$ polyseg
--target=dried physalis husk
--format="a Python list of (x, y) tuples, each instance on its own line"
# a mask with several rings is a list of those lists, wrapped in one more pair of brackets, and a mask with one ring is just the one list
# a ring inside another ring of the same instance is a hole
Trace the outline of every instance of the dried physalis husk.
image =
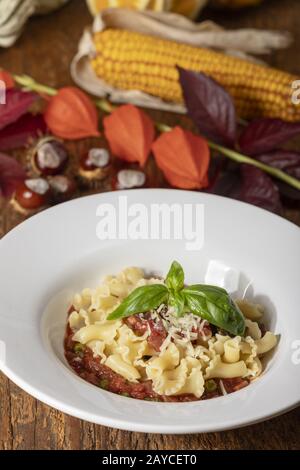
[(49, 100), (44, 115), (45, 121), (52, 134), (60, 138), (68, 140), (75, 140), (90, 137), (98, 137), (100, 134), (98, 130), (98, 114), (96, 106), (89, 96), (77, 87), (64, 87), (58, 91), (56, 95)]
[(25, 215), (30, 215), (43, 209), (49, 204), (51, 195), (50, 186), (47, 180), (43, 178), (29, 178), (31, 179), (26, 179), (20, 183), (17, 187), (13, 197), (11, 203), (16, 210), (21, 213)]
[(120, 106), (110, 113), (110, 115), (105, 117), (103, 121), (105, 136), (109, 143), (113, 155), (120, 159), (130, 163), (138, 162), (140, 166), (144, 166), (149, 156), (155, 135), (155, 130), (153, 122), (145, 112), (139, 108), (130, 104)]
[(13, 76), (8, 72), (2, 69), (0, 69), (0, 81), (4, 83), (5, 87), (6, 91), (15, 87), (15, 82)]
[(169, 184), (175, 187), (185, 189), (202, 189), (208, 187), (208, 172), (210, 161), (210, 154), (208, 144), (204, 138), (189, 131), (185, 130), (178, 126), (171, 130), (160, 135), (158, 139), (153, 143), (152, 148), (157, 166), (160, 168)]

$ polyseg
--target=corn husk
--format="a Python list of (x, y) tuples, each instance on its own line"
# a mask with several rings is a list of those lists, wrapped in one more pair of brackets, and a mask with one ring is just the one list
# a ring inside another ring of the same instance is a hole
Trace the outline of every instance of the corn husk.
[(79, 44), (78, 52), (72, 62), (71, 67), (71, 73), (74, 80), (78, 85), (94, 95), (101, 97), (108, 96), (112, 102), (121, 103), (125, 102), (151, 108), (184, 113), (186, 109), (183, 105), (164, 102), (160, 99), (137, 90), (121, 90), (114, 87), (97, 77), (90, 64), (90, 59), (95, 53), (93, 38), (93, 32), (102, 31), (106, 28), (120, 28), (173, 40), (195, 46), (207, 47), (256, 62), (262, 62), (251, 54), (264, 54), (273, 50), (287, 47), (291, 41), (290, 35), (286, 32), (270, 31), (253, 29), (225, 30), (214, 22), (208, 21), (196, 23), (180, 15), (169, 13), (149, 11), (137, 11), (122, 9), (105, 9), (95, 18), (93, 27), (85, 30)]
[(125, 7), (137, 10), (150, 10), (158, 12), (172, 12), (177, 13), (192, 19), (195, 19), (206, 4), (207, 4), (208, 0), (124, 0), (86, 0), (91, 14), (95, 16), (100, 13), (103, 9), (111, 7), (120, 8)]
[(13, 45), (22, 33), (24, 26), (29, 18), (31, 16), (35, 14), (43, 14), (48, 13), (62, 6), (70, 0), (0, 0), (0, 47), (9, 47)]

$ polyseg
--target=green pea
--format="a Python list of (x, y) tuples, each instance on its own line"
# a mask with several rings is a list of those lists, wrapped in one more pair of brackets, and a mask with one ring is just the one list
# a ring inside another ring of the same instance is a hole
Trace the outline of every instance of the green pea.
[(217, 385), (215, 381), (212, 379), (205, 381), (205, 388), (208, 392), (212, 392), (216, 390), (217, 389)]
[(74, 352), (78, 354), (81, 353), (83, 353), (85, 349), (85, 345), (80, 343), (76, 343), (74, 346)]
[(109, 384), (109, 381), (106, 379), (101, 379), (99, 383), (99, 386), (103, 389), (107, 389)]

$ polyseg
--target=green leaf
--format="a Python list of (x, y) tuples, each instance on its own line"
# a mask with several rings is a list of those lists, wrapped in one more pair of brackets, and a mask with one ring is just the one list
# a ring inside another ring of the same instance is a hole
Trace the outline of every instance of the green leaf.
[(165, 282), (168, 288), (177, 291), (181, 290), (184, 286), (184, 272), (182, 267), (177, 261), (173, 261), (173, 262), (167, 275), (166, 278)]
[(207, 285), (199, 285), (201, 284), (189, 286), (181, 291), (184, 296), (186, 304), (189, 309), (192, 313), (205, 319), (210, 323), (225, 330), (234, 335), (243, 335), (245, 330), (245, 321), (242, 313), (226, 291), (220, 287)]
[(114, 320), (126, 317), (134, 314), (141, 313), (157, 308), (158, 306), (167, 301), (168, 297), (168, 290), (166, 286), (162, 284), (153, 284), (139, 287), (130, 293), (123, 301), (107, 318), (109, 320)]
[(185, 305), (185, 299), (183, 295), (179, 292), (171, 291), (169, 295), (169, 305), (173, 307), (175, 311), (177, 316), (180, 317), (184, 313)]

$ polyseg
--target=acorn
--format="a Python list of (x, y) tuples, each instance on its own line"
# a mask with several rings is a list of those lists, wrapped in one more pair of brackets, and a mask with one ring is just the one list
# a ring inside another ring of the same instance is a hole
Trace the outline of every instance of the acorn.
[(111, 165), (111, 157), (109, 151), (105, 148), (92, 148), (83, 155), (80, 160), (79, 174), (80, 176), (89, 180), (102, 180), (107, 177), (110, 171)]
[(77, 189), (77, 186), (73, 178), (63, 175), (55, 175), (48, 179), (52, 194), (51, 196), (54, 203), (58, 203), (66, 201), (72, 197), (75, 193)]
[(31, 164), (36, 173), (42, 176), (51, 176), (56, 175), (64, 171), (67, 165), (69, 157), (68, 153), (65, 147), (62, 142), (54, 137), (50, 136), (46, 136), (46, 137), (39, 139), (37, 143), (34, 147), (31, 152)]
[(147, 182), (145, 173), (143, 171), (132, 169), (123, 169), (118, 171), (112, 185), (113, 187), (112, 189), (120, 190), (124, 189), (128, 189), (141, 188), (146, 187), (146, 182)]
[(47, 206), (50, 200), (51, 191), (50, 190), (50, 186), (47, 180), (43, 178), (30, 178), (32, 179), (27, 179), (20, 183), (16, 189), (14, 196), (11, 202), (14, 208), (19, 212), (25, 215), (30, 215), (43, 209)]

